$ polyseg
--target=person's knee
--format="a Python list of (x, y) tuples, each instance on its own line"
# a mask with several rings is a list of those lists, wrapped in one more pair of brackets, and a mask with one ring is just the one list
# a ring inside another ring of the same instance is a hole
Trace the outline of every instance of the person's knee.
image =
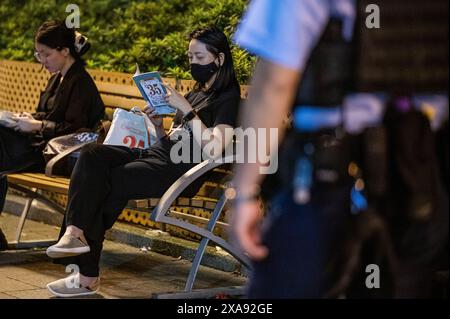
[(104, 159), (104, 145), (100, 144), (92, 143), (86, 145), (81, 148), (80, 155), (78, 161), (82, 162), (97, 163), (102, 163)]
[(81, 156), (85, 155), (84, 156), (88, 155), (97, 154), (103, 145), (102, 144), (90, 143), (86, 145), (85, 145), (81, 148), (80, 155)]
[(122, 206), (126, 205), (128, 200), (140, 198), (143, 194), (143, 190), (147, 187), (141, 183), (138, 177), (138, 173), (128, 170), (123, 167), (117, 167), (112, 169), (110, 177), (110, 190), (108, 196), (105, 200), (104, 207), (114, 207), (114, 209), (123, 208)]

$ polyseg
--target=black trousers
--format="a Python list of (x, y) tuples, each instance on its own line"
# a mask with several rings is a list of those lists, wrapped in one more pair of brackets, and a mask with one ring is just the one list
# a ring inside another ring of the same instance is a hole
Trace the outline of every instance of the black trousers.
[(67, 225), (73, 225), (83, 230), (91, 251), (73, 258), (64, 258), (57, 262), (65, 264), (73, 263), (78, 265), (82, 275), (94, 277), (99, 275), (99, 264), (105, 232), (112, 226), (130, 199), (143, 199), (153, 197), (159, 197), (182, 175), (195, 164), (175, 164), (170, 161), (169, 154), (160, 148), (156, 147), (146, 151), (124, 147), (95, 144), (90, 144), (82, 148), (79, 158), (72, 173), (65, 219), (61, 229), (61, 235), (63, 234)]
[(33, 146), (29, 135), (23, 134), (2, 126), (0, 126), (0, 214), (3, 209), (7, 191), (7, 180), (3, 173), (17, 172), (30, 169), (37, 170), (43, 170), (45, 163), (42, 153), (42, 148), (40, 147)]

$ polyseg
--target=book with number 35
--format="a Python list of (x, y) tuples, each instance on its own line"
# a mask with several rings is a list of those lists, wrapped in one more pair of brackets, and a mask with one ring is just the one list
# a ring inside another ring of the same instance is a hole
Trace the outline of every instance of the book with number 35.
[(133, 77), (133, 79), (143, 97), (150, 105), (156, 109), (156, 113), (160, 115), (171, 115), (176, 113), (176, 109), (167, 104), (166, 99), (165, 101), (166, 90), (162, 82), (160, 74), (156, 71), (144, 73), (140, 73), (139, 67), (136, 63), (136, 72)]

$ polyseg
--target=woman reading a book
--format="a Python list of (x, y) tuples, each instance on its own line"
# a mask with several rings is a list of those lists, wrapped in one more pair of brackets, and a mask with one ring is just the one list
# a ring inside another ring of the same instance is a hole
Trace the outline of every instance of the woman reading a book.
[[(190, 35), (190, 41), (188, 54), (193, 78), (197, 81), (195, 88), (184, 97), (169, 86), (165, 86), (168, 92), (166, 98), (168, 103), (178, 111), (173, 122), (180, 133), (177, 137), (186, 136), (180, 142), (188, 147), (183, 147), (181, 157), (188, 160), (181, 162), (177, 161), (178, 152), (173, 152), (173, 147), (179, 147), (181, 143), (172, 137), (178, 134), (166, 136), (161, 119), (153, 108), (147, 106), (144, 110), (155, 125), (160, 141), (148, 149), (144, 150), (118, 146), (91, 144), (84, 147), (72, 173), (68, 203), (59, 242), (48, 248), (47, 254), (58, 262), (64, 264), (75, 264), (79, 266), (80, 273), (53, 282), (47, 285), (51, 293), (64, 297), (95, 294), (99, 286), (99, 263), (105, 231), (111, 227), (130, 199), (141, 199), (161, 196), (178, 178), (195, 165), (193, 150), (198, 147), (212, 156), (220, 156), (227, 146), (232, 145), (232, 136), (225, 134), (225, 130), (235, 126), (240, 98), (240, 88), (235, 76), (230, 48), (226, 36), (216, 28), (211, 27), (193, 31)], [(195, 192), (200, 185), (194, 185), (189, 192)], [(202, 134), (209, 135), (208, 141), (202, 140)], [(66, 285), (66, 282), (76, 282), (80, 285)]]
[(41, 94), (36, 113), (32, 114), (26, 113), (14, 114), (11, 119), (12, 124), (7, 127), (0, 125), (0, 212), (2, 211), (7, 191), (7, 180), (3, 174), (10, 172), (16, 172), (26, 170), (42, 170), (45, 164), (42, 152), (46, 144), (51, 138), (72, 133), (80, 129), (93, 129), (104, 114), (104, 106), (94, 82), (85, 69), (81, 56), (91, 47), (86, 38), (73, 29), (67, 28), (64, 22), (54, 21), (48, 21), (40, 26), (35, 37), (35, 58), (52, 74), (45, 89)]

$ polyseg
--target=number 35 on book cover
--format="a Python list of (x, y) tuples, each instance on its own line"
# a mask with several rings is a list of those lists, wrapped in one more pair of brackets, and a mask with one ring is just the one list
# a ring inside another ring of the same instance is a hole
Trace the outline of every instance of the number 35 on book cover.
[(162, 83), (162, 79), (158, 71), (143, 73), (138, 73), (138, 70), (133, 77), (133, 79), (142, 95), (147, 102), (156, 109), (157, 114), (164, 115), (172, 114), (176, 113), (176, 109), (167, 104), (166, 99), (165, 101), (166, 90)]

